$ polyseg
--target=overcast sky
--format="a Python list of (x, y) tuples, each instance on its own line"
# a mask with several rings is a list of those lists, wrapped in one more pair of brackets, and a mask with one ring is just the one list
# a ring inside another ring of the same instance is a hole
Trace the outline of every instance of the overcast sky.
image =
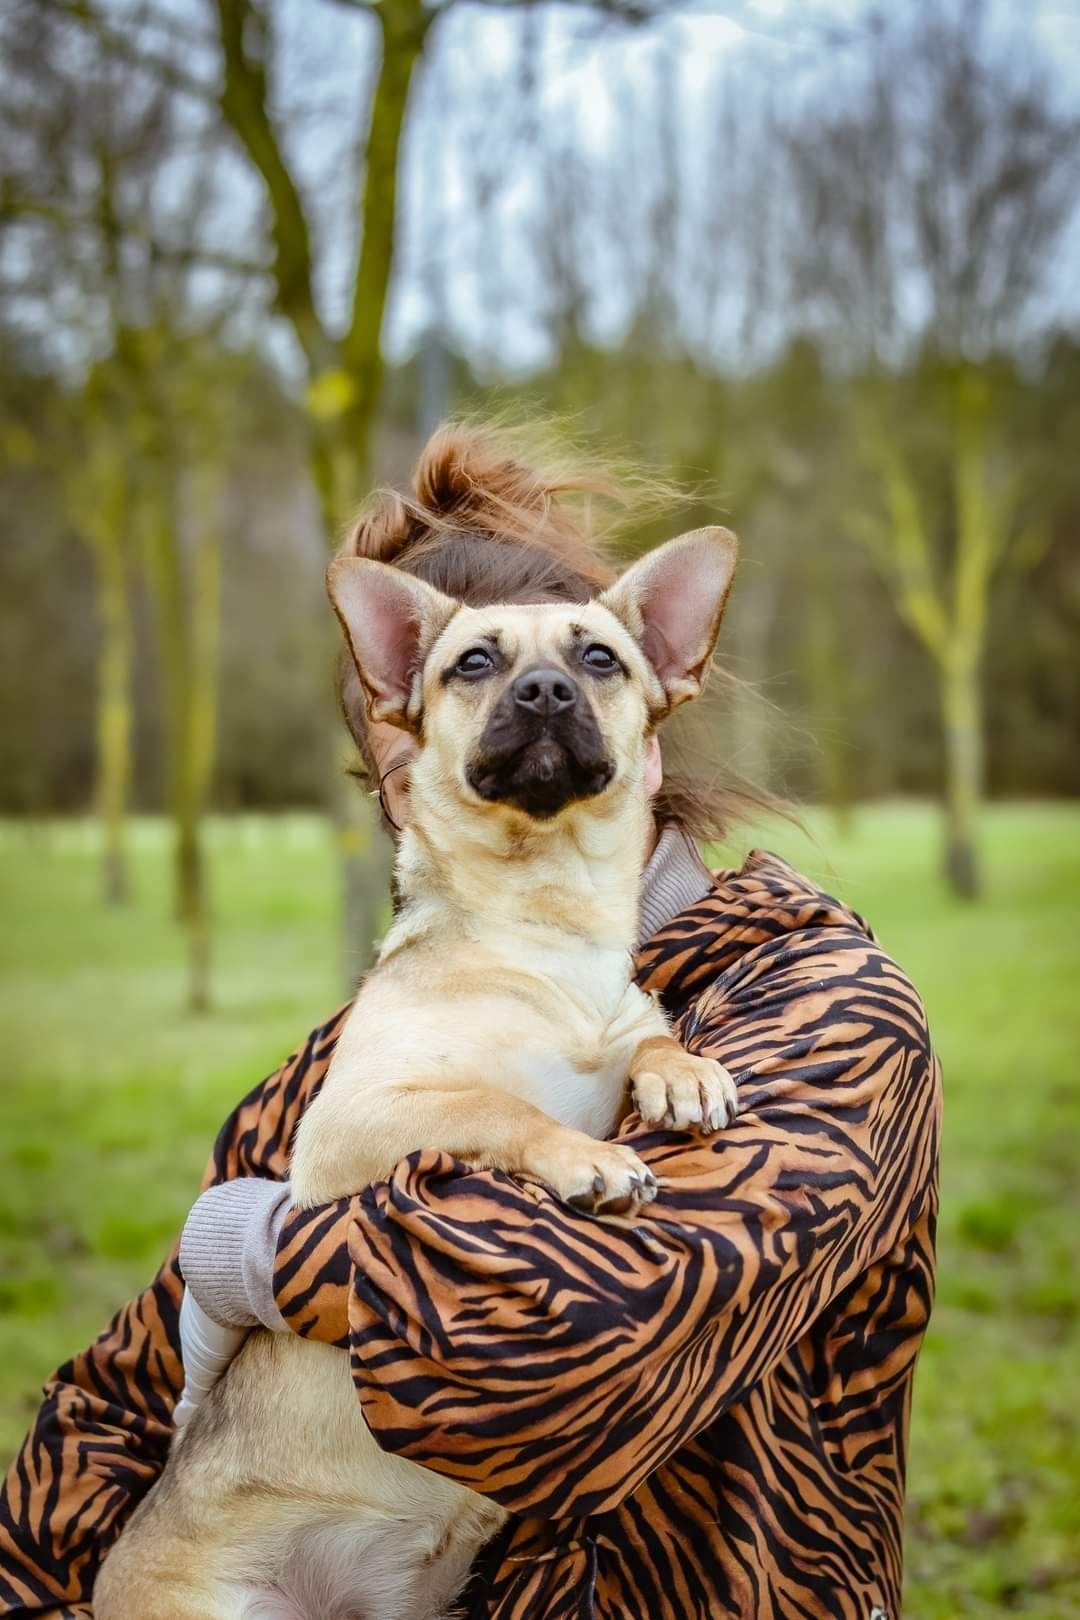
[[(584, 34), (579, 10), (549, 7), (539, 32), (543, 119), (546, 129), (572, 128), (576, 141), (602, 151), (612, 135), (612, 97), (628, 84), (640, 86), (647, 97), (658, 52), (677, 63), (680, 122), (691, 138), (683, 146), (692, 152), (695, 129), (707, 130), (718, 75), (755, 73), (795, 107), (800, 96), (825, 86), (842, 96), (844, 72), (865, 33), (869, 9), (864, 0), (716, 0), (716, 4), (682, 8), (663, 23), (642, 29), (609, 28)], [(472, 137), (467, 141), (468, 165), (484, 159), (486, 103), (505, 89), (506, 75), (516, 69), (522, 14), (463, 4), (447, 17), (434, 56), (429, 82), (420, 89), (425, 111), (415, 127), (439, 133), (439, 96), (452, 93), (459, 132), (462, 118)], [(1044, 53), (1061, 97), (1080, 119), (1080, 0), (987, 0), (997, 35)], [(423, 256), (419, 244), (433, 204), (426, 169), (413, 150), (407, 172), (401, 244), (403, 269), (389, 324), (389, 341), (396, 352), (408, 349), (424, 319), (418, 266)], [(1048, 282), (1048, 297), (1058, 318), (1080, 318), (1080, 169), (1073, 226)], [(479, 329), (488, 316), (483, 289), (450, 252), (441, 267), (460, 330)], [(542, 358), (542, 344), (523, 320), (503, 330), (502, 347), (522, 363)], [(617, 332), (621, 313), (618, 287), (612, 286), (606, 321), (609, 336)], [(455, 181), (452, 153), (446, 155), (443, 174), (453, 198)], [(517, 176), (500, 176), (500, 185), (512, 198)], [(487, 242), (480, 251), (498, 252), (503, 244)], [(517, 214), (527, 208), (527, 195), (521, 195)], [(917, 15), (920, 0), (906, 0)]]
[[(655, 111), (659, 61), (674, 89), (681, 144), (680, 195), (705, 197), (716, 182), (718, 86), (725, 83), (738, 117), (754, 105), (755, 80), (791, 109), (816, 90), (843, 98), (846, 72), (859, 58), (870, 12), (866, 0), (720, 0), (680, 8), (662, 22), (639, 28), (599, 23), (586, 6), (496, 7), (459, 0), (439, 23), (416, 83), (403, 164), (396, 281), (387, 324), (388, 348), (399, 357), (417, 344), (430, 320), (432, 295), (442, 295), (449, 330), (473, 355), (518, 368), (544, 362), (548, 337), (543, 315), (551, 278), (535, 225), (544, 173), (526, 120), (533, 116), (548, 152), (593, 152), (624, 187), (623, 248), (605, 222), (584, 222), (591, 321), (596, 334), (616, 339), (633, 304), (624, 249), (656, 172)], [(313, 222), (320, 302), (333, 322), (347, 316), (358, 210), (357, 164), (374, 65), (375, 30), (370, 15), (326, 0), (275, 0), (278, 46), (274, 72), (275, 110)], [(1054, 73), (1058, 95), (1080, 119), (1080, 0), (987, 0), (998, 35), (1041, 51)], [(232, 141), (224, 140), (218, 165), (221, 204), (211, 225), (214, 246), (233, 254), (255, 254), (263, 189)], [(1080, 321), (1080, 172), (1077, 208), (1047, 286), (1052, 318)], [(255, 285), (232, 282), (225, 284), (237, 326), (265, 331), (266, 296)], [(182, 156), (164, 169), (158, 189), (179, 241), (186, 238)], [(156, 0), (192, 30), (215, 35), (209, 0)], [(274, 354), (298, 376), (292, 336), (278, 319), (270, 337)], [(193, 51), (189, 68), (212, 86), (218, 70), (214, 50)], [(478, 176), (496, 198), (492, 212), (479, 219), (473, 201)], [(684, 241), (671, 243), (672, 286), (689, 261)], [(888, 13), (918, 14), (922, 0), (881, 0)], [(535, 78), (533, 99), (518, 91), (523, 70)], [(731, 323), (739, 320), (740, 289), (729, 294)], [(136, 0), (112, 0), (119, 21)], [(220, 296), (220, 287), (207, 272), (207, 296)], [(721, 167), (740, 172), (738, 151)], [(712, 241), (724, 234), (714, 218)]]

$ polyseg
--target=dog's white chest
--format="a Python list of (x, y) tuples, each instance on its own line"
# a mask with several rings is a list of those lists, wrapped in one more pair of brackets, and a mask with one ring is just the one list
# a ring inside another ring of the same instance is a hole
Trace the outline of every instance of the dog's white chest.
[(627, 1087), (630, 1060), (638, 1044), (650, 1034), (666, 1032), (666, 1019), (654, 1000), (622, 977), (613, 995), (609, 986), (600, 982), (596, 999), (577, 996), (567, 1006), (567, 1017), (562, 1026), (563, 1039), (556, 1049), (550, 1039), (523, 1048), (518, 1060), (530, 1100), (560, 1122), (602, 1139), (610, 1135), (621, 1113)]
[(627, 1082), (627, 1070), (624, 1062), (608, 1062), (602, 1071), (584, 1071), (559, 1053), (534, 1049), (521, 1053), (520, 1064), (526, 1083), (526, 1097), (559, 1122), (601, 1139), (609, 1135), (618, 1117)]

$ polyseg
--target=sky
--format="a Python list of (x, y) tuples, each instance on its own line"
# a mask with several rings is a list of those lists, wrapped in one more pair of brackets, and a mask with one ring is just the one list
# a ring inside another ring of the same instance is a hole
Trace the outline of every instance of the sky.
[[(841, 82), (846, 60), (867, 26), (866, 0), (716, 0), (716, 4), (683, 7), (662, 23), (645, 29), (608, 29), (583, 39), (580, 15), (569, 8), (545, 8), (547, 20), (539, 33), (544, 125), (573, 127), (580, 142), (601, 151), (612, 137), (612, 98), (630, 85), (647, 91), (659, 52), (667, 52), (676, 63), (685, 151), (693, 154), (695, 130), (708, 128), (718, 72), (760, 75), (794, 105), (800, 95)], [(421, 94), (438, 95), (439, 81), (452, 86), (455, 96), (475, 77), (478, 101), (497, 93), (499, 75), (515, 70), (514, 42), (522, 26), (520, 18), (499, 10), (464, 4), (451, 13), (438, 44), (434, 86), (422, 87)], [(995, 30), (1023, 45), (1030, 39), (1045, 54), (1057, 80), (1059, 94), (1080, 121), (1080, 0), (988, 0)], [(1064, 318), (1080, 317), (1080, 164), (1076, 216), (1048, 285), (1048, 298)], [(421, 278), (414, 271), (403, 276), (391, 310), (387, 336), (394, 352), (407, 352), (424, 320)], [(433, 202), (420, 165), (414, 161), (405, 188), (402, 254), (407, 265), (421, 257), (417, 243)], [(463, 330), (484, 324), (483, 292), (450, 265), (443, 268), (453, 288), (451, 300)], [(524, 364), (543, 358), (543, 341), (522, 322), (503, 335), (503, 349)], [(612, 286), (608, 299), (598, 301), (598, 323), (608, 336), (616, 334), (622, 314), (618, 287)], [(485, 142), (482, 117), (467, 148), (470, 166)], [(453, 197), (455, 184), (452, 156), (446, 156), (443, 174)], [(438, 113), (428, 107), (423, 123), (438, 128)], [(515, 180), (500, 176), (500, 185), (512, 194)], [(481, 251), (498, 251), (498, 244), (481, 244)], [(528, 210), (525, 194), (517, 213)], [(920, 0), (908, 0), (917, 13)]]
[[(868, 16), (866, 0), (719, 0), (687, 5), (649, 28), (599, 27), (582, 6), (499, 7), (458, 0), (440, 23), (415, 87), (402, 173), (396, 282), (386, 325), (387, 348), (399, 358), (421, 341), (440, 288), (451, 333), (482, 363), (487, 356), (517, 370), (544, 362), (548, 338), (543, 318), (549, 274), (533, 229), (543, 177), (529, 157), (529, 117), (542, 122), (547, 141), (565, 141), (567, 151), (614, 152), (625, 201), (624, 235), (644, 206), (655, 152), (626, 150), (625, 106), (646, 105), (662, 59), (674, 67), (686, 186), (707, 191), (715, 155), (718, 78), (725, 78), (738, 109), (740, 88), (754, 74), (791, 107), (808, 91), (841, 83)], [(333, 324), (344, 321), (356, 244), (359, 149), (374, 67), (371, 17), (329, 0), (274, 0), (279, 36), (273, 75), (278, 122), (300, 176), (316, 239), (319, 301)], [(1037, 43), (1055, 70), (1059, 95), (1080, 115), (1080, 0), (987, 0), (1001, 32)], [(261, 186), (237, 154), (221, 161), (221, 206), (212, 228), (215, 246), (231, 253), (258, 252)], [(605, 253), (599, 226), (586, 243), (591, 318), (598, 335), (616, 338), (633, 299), (625, 264)], [(1047, 294), (1059, 314), (1080, 320), (1080, 172), (1077, 207)], [(210, 0), (155, 0), (187, 31), (213, 36)], [(177, 241), (184, 241), (182, 158), (160, 182), (166, 209), (173, 189)], [(251, 286), (231, 286), (238, 324), (262, 324), (263, 315)], [(276, 321), (270, 346), (285, 368), (299, 372), (290, 334)], [(480, 220), (471, 203), (478, 177), (496, 199), (494, 211)], [(694, 243), (673, 245), (673, 262), (684, 275)], [(215, 60), (195, 52), (190, 67), (212, 80)], [(533, 71), (538, 88), (531, 104), (518, 82), (523, 71)], [(517, 119), (517, 135), (506, 148), (494, 135)], [(728, 301), (735, 322), (741, 295), (736, 286)], [(111, 0), (120, 16), (135, 0)], [(529, 53), (519, 49), (528, 30)]]

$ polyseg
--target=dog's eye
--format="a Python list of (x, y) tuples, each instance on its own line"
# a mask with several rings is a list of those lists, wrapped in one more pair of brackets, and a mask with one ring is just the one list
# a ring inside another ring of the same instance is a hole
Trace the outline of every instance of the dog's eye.
[(619, 667), (619, 662), (613, 651), (603, 644), (592, 644), (584, 649), (582, 656), (582, 662), (589, 668), (599, 673), (608, 673)]
[(459, 658), (455, 666), (455, 673), (469, 677), (474, 677), (485, 674), (494, 667), (494, 659), (492, 655), (487, 649), (478, 646), (466, 650)]

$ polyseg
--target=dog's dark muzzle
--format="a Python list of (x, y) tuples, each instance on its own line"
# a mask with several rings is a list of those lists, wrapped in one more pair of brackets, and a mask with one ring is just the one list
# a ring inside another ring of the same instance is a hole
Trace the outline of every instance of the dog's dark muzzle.
[(615, 767), (606, 754), (603, 738), (589, 701), (573, 677), (554, 667), (538, 666), (517, 676), (495, 706), (465, 776), (470, 786), (484, 800), (507, 803), (538, 819), (549, 819), (573, 801), (595, 796), (609, 786)]

